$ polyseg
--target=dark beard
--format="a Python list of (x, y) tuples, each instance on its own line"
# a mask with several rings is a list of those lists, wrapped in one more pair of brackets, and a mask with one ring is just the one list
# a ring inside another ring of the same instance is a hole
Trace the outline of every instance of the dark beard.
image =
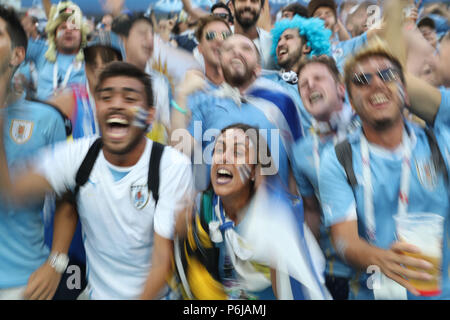
[(136, 148), (136, 146), (143, 140), (141, 139), (145, 139), (145, 136), (143, 135), (138, 134), (129, 144), (122, 149), (120, 150), (113, 150), (109, 148), (105, 145), (104, 146), (105, 149), (112, 154), (117, 155), (125, 155)]
[(247, 74), (243, 75), (234, 75), (229, 72), (227, 71), (229, 70), (222, 69), (223, 74), (226, 84), (227, 82), (230, 86), (239, 88), (240, 87), (249, 81), (251, 77)]
[(9, 53), (7, 57), (6, 56), (2, 64), (0, 64), (0, 74), (2, 75), (8, 71), (8, 69), (11, 65), (10, 64), (11, 56)]
[(394, 125), (397, 121), (397, 117), (396, 119), (384, 119), (376, 121), (375, 120), (372, 124), (372, 127), (377, 131), (384, 131), (388, 129)]
[(260, 13), (255, 14), (252, 20), (250, 20), (246, 18), (242, 18), (241, 15), (242, 14), (247, 11), (252, 12), (249, 10), (241, 10), (236, 14), (235, 18), (241, 27), (245, 30), (247, 30), (255, 26), (258, 20)]
[[(278, 62), (278, 65), (283, 69), (286, 71), (291, 71), (296, 64), (303, 56), (303, 54), (301, 50), (298, 54), (286, 60), (282, 63)], [(295, 71), (294, 69), (293, 71)]]

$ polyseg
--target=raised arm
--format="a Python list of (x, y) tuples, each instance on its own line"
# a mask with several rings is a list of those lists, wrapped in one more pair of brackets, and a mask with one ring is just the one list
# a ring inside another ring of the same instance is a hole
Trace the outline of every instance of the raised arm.
[(414, 50), (417, 45), (423, 43), (421, 38), (417, 35), (414, 24), (409, 23), (404, 28), (403, 19), (403, 9), (407, 1), (401, 0), (399, 1), (388, 1), (385, 8), (386, 16), (386, 30), (384, 37), (391, 51), (400, 61), (405, 69), (405, 73), (406, 87), (410, 102), (410, 110), (428, 123), (433, 123), (440, 106), (441, 100), (441, 94), (438, 89), (430, 85), (425, 81), (419, 78), (406, 69), (408, 56), (407, 51), (408, 45), (415, 46), (410, 48)]
[(51, 5), (52, 7), (51, 0), (42, 0), (42, 5), (44, 9), (47, 19), (48, 19), (50, 15)]
[(204, 16), (206, 16), (210, 14), (210, 13), (200, 8), (194, 8), (192, 5), (190, 0), (182, 0), (183, 5), (183, 9), (191, 16), (195, 19), (198, 19)]
[(270, 8), (269, 1), (265, 1), (264, 4), (263, 8), (262, 8), (260, 16), (257, 22), (257, 26), (267, 31), (269, 33), (272, 28), (272, 26), (270, 12)]

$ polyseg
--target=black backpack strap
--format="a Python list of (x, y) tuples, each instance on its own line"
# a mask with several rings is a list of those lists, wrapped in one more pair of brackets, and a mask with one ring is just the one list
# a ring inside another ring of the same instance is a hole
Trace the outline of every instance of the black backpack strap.
[(352, 152), (351, 145), (347, 139), (335, 145), (335, 152), (338, 160), (344, 169), (346, 173), (348, 181), (352, 188), (356, 187), (358, 183), (354, 172), (353, 165), (352, 156)]
[(432, 160), (435, 168), (436, 170), (437, 171), (443, 174), (446, 182), (448, 185), (449, 180), (448, 173), (443, 156), (441, 152), (434, 133), (430, 128), (426, 127), (425, 126), (425, 131), (428, 140), (431, 153)]
[(40, 100), (35, 98), (31, 98), (33, 99), (27, 99), (27, 100), (45, 105), (52, 108), (59, 113), (63, 120), (67, 137), (69, 137), (72, 133), (72, 129), (73, 129), (71, 121), (58, 107), (51, 103), (47, 101)]
[(153, 197), (155, 201), (155, 206), (157, 205), (159, 198), (159, 191), (160, 169), (159, 171), (161, 157), (165, 146), (157, 142), (153, 141), (149, 165), (148, 178), (147, 182), (148, 186), (148, 190), (151, 192)]
[(76, 198), (80, 187), (81, 187), (88, 181), (89, 177), (102, 146), (102, 142), (101, 138), (97, 138), (91, 146), (88, 151), (82, 163), (77, 172), (75, 180), (76, 184), (75, 189), (73, 193), (74, 198)]

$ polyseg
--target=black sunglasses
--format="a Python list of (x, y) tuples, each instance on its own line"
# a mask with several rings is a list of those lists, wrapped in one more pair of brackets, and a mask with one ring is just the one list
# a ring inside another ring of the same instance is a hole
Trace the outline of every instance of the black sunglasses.
[(387, 68), (382, 70), (378, 70), (375, 74), (371, 73), (358, 73), (360, 74), (355, 73), (352, 79), (352, 83), (357, 86), (367, 86), (371, 84), (373, 79), (374, 75), (377, 75), (382, 81), (386, 83), (387, 82), (397, 81), (399, 78), (399, 74), (397, 70), (393, 68)]
[(225, 31), (221, 32), (209, 31), (211, 32), (206, 32), (205, 37), (207, 41), (211, 41), (217, 38), (221, 37), (222, 40), (226, 40), (232, 33), (229, 31)]
[(225, 13), (214, 13), (213, 15), (217, 17), (219, 17), (225, 20), (228, 20), (229, 18), (229, 14)]

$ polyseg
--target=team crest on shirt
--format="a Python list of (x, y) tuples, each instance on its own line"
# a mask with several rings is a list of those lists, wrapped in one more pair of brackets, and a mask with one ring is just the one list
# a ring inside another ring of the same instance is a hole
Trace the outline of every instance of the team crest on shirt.
[(133, 205), (136, 209), (140, 210), (144, 208), (148, 202), (149, 198), (149, 193), (147, 185), (142, 185), (136, 186), (132, 185), (131, 188), (131, 201)]
[(429, 190), (433, 190), (436, 187), (437, 183), (437, 176), (436, 169), (433, 162), (430, 160), (417, 160), (415, 161), (417, 173), (419, 181), (423, 187)]
[(33, 130), (34, 124), (32, 121), (22, 120), (18, 120), (14, 119), (11, 123), (10, 131), (10, 135), (14, 142), (18, 144), (23, 144), (25, 143), (31, 138)]

